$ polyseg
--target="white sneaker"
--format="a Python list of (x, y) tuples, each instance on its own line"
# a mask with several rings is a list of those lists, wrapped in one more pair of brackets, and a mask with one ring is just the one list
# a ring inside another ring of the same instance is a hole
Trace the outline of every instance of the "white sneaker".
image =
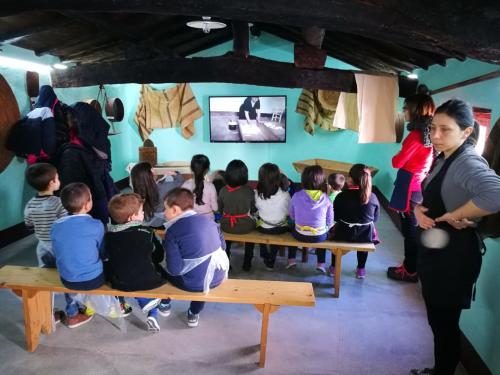
[(146, 321), (147, 328), (149, 332), (156, 333), (160, 332), (160, 327), (155, 317), (151, 316), (149, 316)]
[(192, 328), (197, 327), (199, 323), (199, 314), (192, 314), (190, 310), (188, 310), (187, 315), (187, 325)]
[(146, 315), (150, 311), (155, 308), (161, 303), (161, 299), (157, 298), (158, 299), (154, 299), (149, 302), (143, 307), (142, 306), (142, 310)]

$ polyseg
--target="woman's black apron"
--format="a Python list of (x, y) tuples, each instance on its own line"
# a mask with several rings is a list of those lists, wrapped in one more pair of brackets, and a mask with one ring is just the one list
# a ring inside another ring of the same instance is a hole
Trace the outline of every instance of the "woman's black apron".
[[(435, 249), (424, 246), (421, 240), (421, 236), (425, 231), (420, 228), (418, 238), (419, 250), (417, 267), (422, 286), (422, 293), (426, 303), (435, 306), (470, 308), (470, 304), (474, 285), (479, 275), (482, 260), (480, 240), (474, 228), (468, 228), (459, 230), (454, 228), (446, 222), (438, 222), (435, 227), (444, 230), (449, 236), (449, 241), (444, 248)], [(425, 214), (434, 219), (445, 214), (447, 211), (441, 196), (442, 183), (449, 167), (458, 156), (470, 145), (464, 144), (446, 159), (441, 169), (427, 185), (423, 191), (423, 206), (430, 210)]]

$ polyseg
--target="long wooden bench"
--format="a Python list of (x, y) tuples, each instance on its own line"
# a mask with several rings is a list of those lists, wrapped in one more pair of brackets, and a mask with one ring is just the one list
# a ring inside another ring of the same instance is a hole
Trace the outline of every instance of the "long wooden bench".
[(375, 251), (375, 245), (372, 243), (357, 243), (330, 241), (312, 244), (298, 241), (289, 233), (277, 235), (264, 234), (257, 231), (252, 231), (252, 232), (244, 235), (238, 234), (223, 233), (226, 240), (241, 242), (246, 243), (271, 244), (283, 246), (289, 246), (302, 247), (306, 248), (311, 247), (328, 250), (332, 252), (332, 256), (335, 256), (335, 272), (333, 284), (334, 290), (334, 297), (338, 298), (340, 293), (340, 285), (342, 261), (342, 256), (351, 251), (360, 251), (371, 252)]
[[(231, 279), (227, 279), (223, 284), (211, 290), (208, 294), (187, 292), (168, 284), (156, 289), (136, 292), (126, 292), (115, 290), (106, 285), (98, 289), (84, 292), (88, 294), (115, 295), (130, 297), (168, 298), (175, 300), (190, 300), (212, 302), (247, 304), (254, 305), (262, 315), (259, 367), (264, 367), (266, 358), (267, 337), (268, 333), (269, 315), (285, 305), (311, 307), (315, 305), (315, 298), (312, 283)], [(53, 333), (51, 301), (53, 292), (75, 293), (62, 285), (57, 270), (42, 268), (15, 266), (5, 266), (0, 269), (0, 288), (6, 288), (11, 289), (22, 298), (23, 302), (26, 341), (28, 351), (33, 352), (38, 346), (41, 333), (48, 334)]]

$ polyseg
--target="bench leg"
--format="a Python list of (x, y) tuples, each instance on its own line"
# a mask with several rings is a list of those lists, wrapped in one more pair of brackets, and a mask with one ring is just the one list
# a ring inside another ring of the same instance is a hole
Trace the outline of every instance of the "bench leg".
[(339, 297), (340, 289), (340, 285), (342, 262), (342, 250), (338, 249), (335, 249), (333, 254), (331, 254), (335, 256), (335, 267), (334, 288), (334, 297), (337, 298)]
[(52, 299), (51, 292), (43, 291), (23, 290), (22, 292), (24, 313), (25, 331), (27, 350), (30, 352), (34, 352), (38, 346), (41, 333), (49, 334), (53, 331), (52, 322)]
[(255, 305), (256, 309), (262, 313), (262, 326), (261, 331), (260, 352), (259, 367), (264, 368), (265, 366), (266, 355), (267, 343), (267, 336), (269, 319), (269, 315), (274, 312), (278, 310), (280, 306), (268, 304), (262, 305)]
[(308, 261), (309, 249), (307, 248), (303, 248), (302, 251), (302, 261), (303, 263), (307, 263)]

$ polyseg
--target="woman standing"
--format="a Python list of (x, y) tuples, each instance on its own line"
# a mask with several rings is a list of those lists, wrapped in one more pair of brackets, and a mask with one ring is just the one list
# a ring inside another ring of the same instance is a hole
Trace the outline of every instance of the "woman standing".
[(477, 136), (478, 124), (474, 122), (472, 107), (460, 100), (451, 100), (438, 107), (432, 122), (430, 135), (433, 146), (440, 153), (423, 185), (423, 203), (415, 207), (415, 215), (420, 227), (418, 239), (418, 270), (429, 323), (434, 335), (434, 347), (435, 365), (434, 369), (411, 370), (410, 374), (453, 375), (460, 358), (460, 338), (459, 321), (462, 310), (470, 308), (473, 290), (481, 268), (481, 256), (482, 244), (471, 220), (500, 211), (500, 178), (488, 166), (487, 162), (475, 152), (473, 145)]
[(416, 240), (417, 232), (417, 223), (415, 218), (414, 209), (416, 205), (422, 202), (421, 184), (429, 169), (432, 161), (432, 144), (430, 138), (430, 125), (435, 108), (435, 104), (430, 96), (426, 94), (417, 94), (406, 99), (403, 107), (405, 119), (408, 123), (407, 127), (409, 134), (403, 142), (401, 151), (392, 158), (392, 164), (394, 168), (399, 168), (389, 207), (399, 212), (401, 220), (401, 228), (404, 239), (404, 260), (401, 265), (394, 267), (388, 267), (387, 276), (391, 279), (410, 282), (417, 282), (417, 253), (418, 249)]

